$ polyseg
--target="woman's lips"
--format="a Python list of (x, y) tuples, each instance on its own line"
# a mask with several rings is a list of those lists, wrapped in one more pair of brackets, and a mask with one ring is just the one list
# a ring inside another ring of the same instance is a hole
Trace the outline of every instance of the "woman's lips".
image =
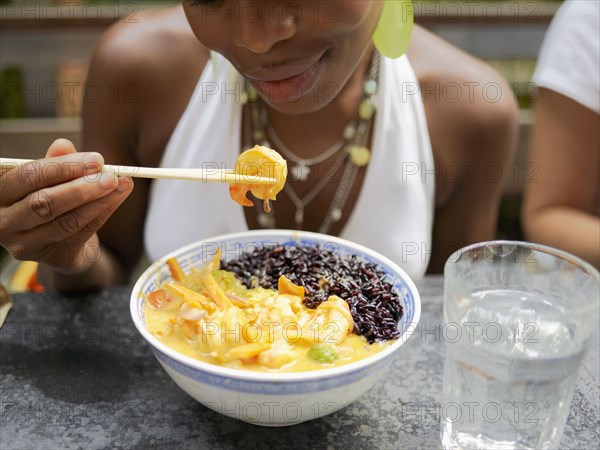
[[(285, 67), (280, 70), (273, 70), (271, 74), (267, 69), (258, 76), (248, 76), (250, 81), (265, 100), (274, 103), (282, 103), (294, 101), (312, 89), (319, 77), (323, 54), (316, 62), (297, 68), (291, 66), (288, 68)], [(287, 73), (292, 73), (292, 75), (287, 75)]]

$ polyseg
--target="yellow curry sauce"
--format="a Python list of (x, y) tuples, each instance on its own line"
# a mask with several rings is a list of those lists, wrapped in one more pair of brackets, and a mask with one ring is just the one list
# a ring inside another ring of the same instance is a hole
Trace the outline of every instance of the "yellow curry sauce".
[(247, 288), (231, 273), (218, 269), (220, 254), (207, 267), (184, 274), (175, 259), (168, 262), (175, 279), (149, 295), (144, 305), (145, 321), (149, 331), (163, 343), (179, 353), (209, 363), (231, 368), (259, 371), (280, 372), (312, 371), (347, 364), (380, 352), (395, 341), (368, 343), (364, 337), (353, 334), (354, 324), (347, 303), (339, 297), (331, 296), (316, 309), (308, 309), (303, 305), (304, 287), (295, 285), (283, 275), (279, 280), (278, 289)]

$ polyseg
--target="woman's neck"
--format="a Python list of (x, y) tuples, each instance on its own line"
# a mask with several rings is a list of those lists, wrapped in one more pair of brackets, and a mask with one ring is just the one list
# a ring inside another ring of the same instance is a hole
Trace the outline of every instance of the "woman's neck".
[[(373, 48), (370, 46), (360, 60), (355, 70), (345, 85), (339, 92), (337, 96), (324, 107), (312, 113), (291, 116), (279, 112), (267, 106), (270, 125), (275, 129), (278, 135), (290, 150), (298, 156), (306, 159), (314, 157), (333, 145), (342, 138), (343, 131), (347, 124), (356, 119), (358, 109), (363, 93), (363, 85), (369, 69)], [(324, 97), (332, 96), (332, 90), (316, 93)]]

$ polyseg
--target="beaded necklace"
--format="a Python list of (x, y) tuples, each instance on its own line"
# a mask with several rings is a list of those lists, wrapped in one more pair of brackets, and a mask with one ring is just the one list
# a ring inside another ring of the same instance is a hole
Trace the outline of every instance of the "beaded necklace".
[[(301, 199), (288, 182), (284, 188), (296, 209), (294, 217), (295, 229), (303, 230), (305, 207), (317, 197), (342, 166), (344, 170), (337, 188), (326, 214), (318, 230), (321, 233), (326, 233), (343, 217), (343, 209), (348, 199), (352, 187), (360, 168), (366, 166), (370, 159), (371, 152), (367, 145), (368, 136), (376, 109), (376, 95), (378, 91), (378, 80), (380, 61), (379, 52), (374, 50), (367, 78), (363, 85), (363, 93), (358, 112), (358, 117), (346, 126), (341, 139), (331, 147), (316, 157), (308, 159), (297, 156), (283, 143), (270, 123), (265, 105), (254, 87), (246, 80), (244, 90), (249, 110), (251, 132), (253, 144), (272, 148), (269, 136), (276, 145), (276, 149), (293, 162), (289, 172), (298, 179), (304, 182), (310, 171), (310, 167), (325, 161), (343, 149), (330, 169)], [(261, 208), (257, 208), (257, 221), (262, 228), (276, 228), (274, 213), (267, 214)]]

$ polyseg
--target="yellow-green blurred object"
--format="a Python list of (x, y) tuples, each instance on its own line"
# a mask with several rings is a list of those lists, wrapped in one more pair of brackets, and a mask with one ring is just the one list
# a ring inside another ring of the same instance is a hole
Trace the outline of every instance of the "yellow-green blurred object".
[(390, 58), (397, 58), (403, 55), (407, 50), (411, 37), (413, 26), (413, 6), (411, 0), (384, 0), (382, 12), (376, 29), (373, 38), (375, 45), (381, 54)]
[(23, 80), (22, 71), (16, 67), (7, 67), (0, 72), (0, 118), (22, 118), (26, 116), (26, 111), (23, 90)]

